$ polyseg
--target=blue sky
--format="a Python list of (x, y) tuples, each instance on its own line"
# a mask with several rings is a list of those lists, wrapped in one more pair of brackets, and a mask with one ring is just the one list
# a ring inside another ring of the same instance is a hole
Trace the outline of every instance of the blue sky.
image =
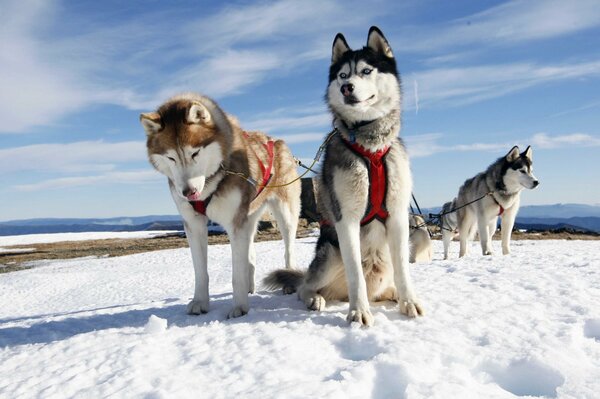
[(331, 124), (323, 101), (332, 41), (337, 32), (343, 32), (352, 48), (363, 47), (370, 25), (380, 26), (392, 45), (403, 80), (403, 136), (411, 154), (416, 196), (422, 206), (437, 206), (453, 197), (463, 180), (477, 173), (516, 144), (534, 146), (535, 173), (542, 183), (538, 189), (523, 194), (521, 204), (600, 203), (600, 2), (596, 1), (331, 1), (218, 2), (204, 1), (137, 1), (0, 1), (0, 151), (0, 220), (42, 217), (102, 217), (176, 213), (164, 179), (146, 161), (145, 135), (138, 121), (139, 113), (153, 110), (168, 97), (183, 91), (196, 91), (215, 98), (225, 110), (237, 116), (245, 128), (266, 130), (269, 134), (287, 139), (295, 155), (310, 160)]

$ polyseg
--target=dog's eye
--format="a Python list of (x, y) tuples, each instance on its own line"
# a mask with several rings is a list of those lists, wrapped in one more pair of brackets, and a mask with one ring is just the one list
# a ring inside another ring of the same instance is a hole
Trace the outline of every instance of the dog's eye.
[(367, 75), (369, 75), (372, 71), (372, 69), (366, 68), (362, 70), (362, 74)]
[(339, 74), (339, 77), (343, 79), (346, 79), (348, 75), (347, 74), (342, 72), (342, 73)]
[(199, 153), (201, 151), (199, 150), (195, 152), (191, 155), (192, 160), (194, 160)]
[(168, 159), (175, 163), (176, 161), (174, 158), (167, 156)]
[(520, 170), (521, 173), (525, 174), (527, 172), (524, 170)]

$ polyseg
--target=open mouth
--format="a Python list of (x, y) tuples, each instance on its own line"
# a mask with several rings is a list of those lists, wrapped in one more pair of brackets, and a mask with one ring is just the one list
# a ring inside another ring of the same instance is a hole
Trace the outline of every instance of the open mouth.
[(349, 97), (345, 97), (345, 103), (350, 105), (354, 105), (362, 103), (365, 103), (371, 100), (375, 97), (374, 93), (373, 95), (366, 99), (361, 101), (362, 100), (359, 100), (355, 97), (351, 96)]

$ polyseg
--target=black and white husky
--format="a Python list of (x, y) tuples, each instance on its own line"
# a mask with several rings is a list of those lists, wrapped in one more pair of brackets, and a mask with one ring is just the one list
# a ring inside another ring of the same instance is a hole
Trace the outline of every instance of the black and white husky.
[(460, 236), (460, 258), (468, 253), (468, 242), (478, 232), (483, 255), (492, 255), (491, 238), (496, 230), (498, 217), (501, 216), (501, 229), (502, 251), (505, 255), (510, 253), (510, 244), (511, 234), (520, 204), (520, 194), (523, 189), (533, 189), (539, 185), (539, 181), (533, 174), (532, 148), (528, 146), (526, 150), (521, 153), (516, 145), (504, 156), (499, 158), (488, 167), (486, 171), (466, 180), (459, 189), (458, 196), (450, 203), (445, 203), (441, 213), (460, 208), (455, 212), (449, 213), (441, 218), (442, 233), (444, 245), (444, 258), (447, 259), (449, 243), (457, 230)]
[(326, 99), (333, 116), (334, 133), (327, 143), (322, 169), (316, 180), (319, 212), (324, 217), (314, 259), (305, 273), (282, 270), (271, 273), (264, 282), (271, 288), (297, 289), (299, 297), (309, 309), (322, 310), (328, 300), (349, 300), (348, 321), (368, 325), (374, 324), (368, 301), (387, 300), (398, 300), (401, 313), (413, 317), (423, 314), (409, 274), (409, 219), (408, 210), (412, 187), (412, 181), (407, 153), (399, 137), (401, 104), (400, 82), (393, 53), (385, 37), (377, 27), (371, 27), (366, 46), (359, 50), (351, 50), (342, 34), (338, 34), (334, 40)]

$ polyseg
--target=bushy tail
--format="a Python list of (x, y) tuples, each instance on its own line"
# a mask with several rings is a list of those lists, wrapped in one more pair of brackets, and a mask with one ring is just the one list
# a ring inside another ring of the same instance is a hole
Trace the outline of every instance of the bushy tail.
[(281, 288), (293, 288), (295, 289), (302, 284), (304, 276), (304, 272), (299, 270), (289, 269), (280, 269), (270, 273), (263, 281), (263, 286), (268, 290), (273, 290)]

